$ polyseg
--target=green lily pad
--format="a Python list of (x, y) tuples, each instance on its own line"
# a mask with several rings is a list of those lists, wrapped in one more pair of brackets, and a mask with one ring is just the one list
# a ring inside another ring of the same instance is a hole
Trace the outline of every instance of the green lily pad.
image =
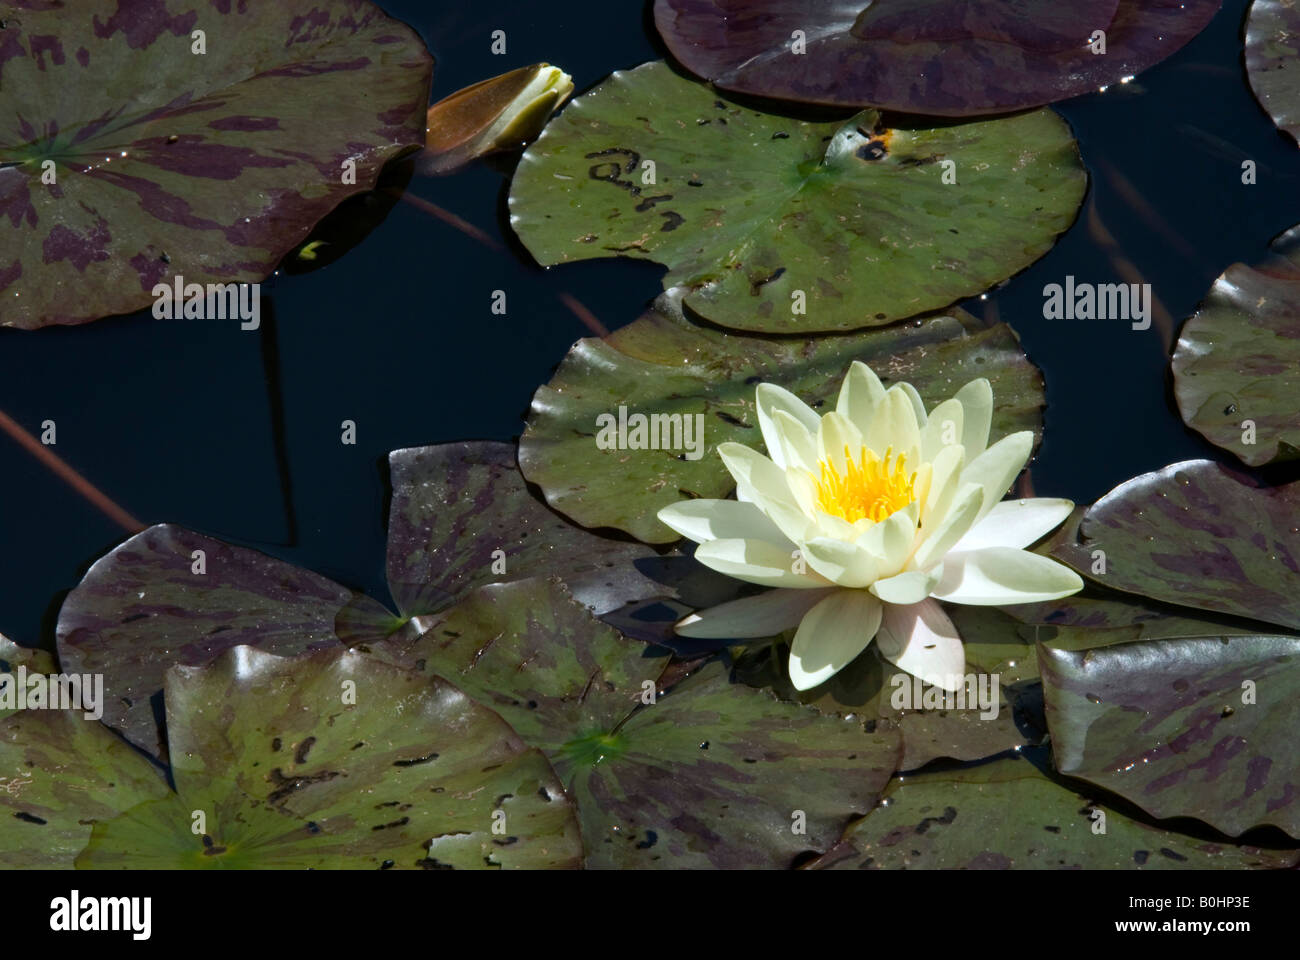
[[(1218, 278), (1199, 311), (1185, 323), (1173, 355), (1174, 392), (1184, 423), (1253, 467), (1300, 456), (1300, 229), (1297, 225), (1273, 241), (1271, 261), (1256, 268), (1234, 263)], [(1300, 61), (1295, 68), (1300, 76)]]
[[(27, 672), (45, 674), (58, 673), (53, 657), (47, 652), (38, 648), (25, 647), (17, 644), (0, 633), (0, 683), (5, 674), (15, 675), (19, 667), (25, 667)], [(10, 708), (0, 705), (0, 720), (16, 711), (17, 707)]]
[(316, 223), (348, 196), (370, 189), (386, 160), (422, 146), (432, 62), (418, 35), (370, 3), (357, 0), (284, 0), (274, 3), (184, 0), (126, 3), (121, 0), (79, 0), (78, 4), (9, 3), (0, 34), (0, 80), (7, 107), (0, 143), (0, 229), (5, 230), (0, 265), (1, 324), (24, 328), (81, 323), (155, 303), (154, 285), (253, 282), (263, 280)]
[(166, 698), (175, 795), (137, 807), (118, 819), (96, 824), (90, 843), (76, 864), (84, 868), (312, 868), (316, 869), (567, 868), (581, 863), (581, 842), (574, 809), (542, 754), (525, 746), (501, 718), (444, 681), (407, 671), (357, 651), (329, 650), (290, 659), (239, 646), (205, 667), (178, 667), (168, 672)]
[[(1134, 598), (1124, 599), (1121, 595), (1107, 596), (1083, 593), (1058, 600), (998, 608), (1002, 612), (1027, 625), (1059, 628), (1096, 633), (1108, 630), (1126, 630), (1132, 634), (1131, 639), (1159, 639), (1167, 637), (1222, 636), (1257, 633), (1259, 628), (1225, 616), (1207, 614)], [(1051, 639), (1052, 634), (1045, 631), (1028, 634), (1034, 641)]]
[(60, 663), (70, 672), (104, 674), (106, 695), (103, 721), (138, 746), (156, 756), (165, 756), (165, 739), (154, 717), (166, 670), (174, 664), (199, 665), (238, 645), (252, 645), (271, 653), (287, 655), (337, 646), (336, 619), (346, 608), (357, 619), (364, 610), (379, 620), (394, 618), (373, 601), (305, 569), (165, 523), (136, 534), (95, 563), (63, 603), (56, 628)]
[(1249, 11), (1245, 36), (1245, 61), (1250, 84), (1258, 100), (1279, 127), (1300, 141), (1300, 12), (1290, 0), (1254, 0)]
[(668, 267), (664, 289), (684, 288), (686, 306), (714, 323), (741, 330), (803, 334), (874, 326), (936, 310), (991, 287), (1039, 259), (1073, 221), (1087, 182), (1069, 126), (1050, 110), (960, 125), (886, 128), (873, 110), (845, 122), (803, 122), (720, 99), (710, 87), (681, 77), (660, 61), (613, 76), (569, 105), (524, 153), (510, 195), (511, 223), (541, 265), (614, 256), (654, 260)]
[[(910, 381), (930, 407), (953, 395), (964, 383), (982, 376), (990, 379), (995, 401), (990, 442), (1025, 428), (1041, 435), (1042, 377), (1021, 349), (1016, 333), (1002, 323), (986, 329), (964, 312), (881, 329), (809, 340), (781, 340), (725, 332), (686, 321), (677, 298), (664, 294), (644, 317), (602, 339), (582, 339), (572, 348), (549, 383), (537, 391), (519, 449), (519, 464), (525, 478), (541, 487), (550, 505), (583, 526), (618, 528), (647, 543), (669, 543), (679, 537), (656, 517), (658, 509), (688, 497), (724, 497), (735, 487), (715, 448), (732, 440), (763, 449), (755, 407), (755, 385), (761, 382), (776, 382), (816, 407), (833, 400), (852, 360), (863, 360), (887, 382)], [(598, 445), (598, 416), (618, 416), (621, 406), (631, 415), (675, 417), (698, 449), (682, 449), (670, 434), (672, 449), (601, 449)]]
[[(1161, 601), (1300, 629), (1300, 596), (1294, 587), (1300, 571), (1300, 481), (1269, 488), (1215, 463), (1203, 460), (1179, 462), (1123, 483), (1086, 510), (1076, 538), (1056, 545), (1050, 554), (1107, 587)], [(1094, 566), (1104, 561), (1106, 573), (1093, 573)]]
[(427, 614), (483, 584), (559, 575), (578, 599), (600, 614), (629, 602), (659, 596), (665, 588), (638, 571), (635, 563), (657, 557), (656, 551), (638, 543), (601, 537), (565, 521), (530, 491), (517, 466), (515, 445), (506, 443), (468, 442), (393, 451), (388, 455), (393, 493), (388, 525), (387, 564), (388, 584), (399, 609), (407, 616)]
[(140, 804), (166, 796), (169, 790), (161, 772), (123, 740), (80, 710), (26, 709), (0, 718), (0, 868), (70, 869), (88, 842), (95, 823), (113, 819)]
[[(1116, 810), (1099, 805), (1067, 785), (1045, 775), (1027, 759), (1014, 755), (974, 767), (910, 774), (892, 781), (880, 806), (848, 830), (843, 842), (808, 868), (863, 869), (1227, 869), (1291, 867), (1300, 862), (1300, 851), (1207, 841), (1151, 826)], [(1096, 815), (1103, 813), (1105, 833), (1095, 831), (1103, 823)]]
[(1300, 638), (1253, 635), (1147, 641), (1082, 651), (1043, 650), (1044, 694), (1057, 769), (1117, 793), (1159, 818), (1195, 817), (1234, 837), (1257, 825), (1270, 824), (1300, 838), (1300, 753), (1294, 732), (1300, 724)]
[(786, 867), (802, 852), (826, 849), (853, 815), (867, 811), (894, 768), (901, 746), (894, 731), (864, 732), (861, 724), (830, 718), (730, 681), (722, 664), (712, 662), (665, 691), (667, 658), (596, 621), (556, 583), (530, 580), (479, 588), (415, 642), (391, 640), (380, 646), (389, 655), (447, 678), (504, 716), (528, 743), (545, 751), (580, 808), (588, 868)]
[[(904, 0), (655, 0), (655, 23), (673, 55), (691, 70), (723, 88), (760, 96), (823, 104), (866, 105), (924, 115), (970, 116), (1022, 109), (1085, 94), (1137, 74), (1174, 53), (1204, 28), (1221, 5), (1217, 0)], [(1090, 44), (1096, 30), (1105, 34), (1105, 49)]]

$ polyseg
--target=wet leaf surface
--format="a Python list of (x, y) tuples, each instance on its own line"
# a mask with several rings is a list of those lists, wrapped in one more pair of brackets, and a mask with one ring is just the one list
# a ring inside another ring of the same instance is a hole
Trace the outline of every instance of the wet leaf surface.
[(578, 599), (602, 613), (633, 601), (658, 596), (664, 589), (638, 570), (638, 561), (652, 566), (656, 551), (639, 543), (603, 537), (574, 525), (550, 509), (528, 487), (517, 466), (515, 444), (468, 442), (393, 451), (388, 457), (393, 493), (389, 515), (387, 570), (389, 587), (400, 610), (407, 616), (426, 614), (484, 584), (559, 575)]
[[(1300, 599), (1294, 587), (1300, 571), (1300, 482), (1268, 488), (1211, 461), (1178, 462), (1120, 485), (1086, 510), (1076, 538), (1055, 545), (1050, 554), (1104, 586), (1166, 602), (1300, 629)], [(1105, 573), (1093, 573), (1093, 566), (1104, 559)]]
[[(541, 752), (526, 747), (501, 718), (444, 681), (404, 670), (359, 652), (335, 649), (288, 660), (241, 646), (205, 667), (179, 667), (168, 673), (166, 694), (172, 763), (177, 792), (97, 827), (77, 866), (87, 868), (515, 869), (576, 867), (581, 861), (581, 841), (573, 807)], [(198, 812), (206, 831), (191, 832)]]
[(1173, 354), (1174, 393), (1184, 422), (1216, 445), (1231, 452), (1251, 466), (1300, 457), (1300, 227), (1292, 228), (1273, 242), (1271, 260), (1254, 268), (1240, 263), (1230, 266), (1217, 280), (1197, 313), (1185, 323)]
[(156, 525), (131, 538), (97, 561), (66, 599), (58, 617), (57, 636), (60, 661), (66, 671), (104, 674), (106, 699), (103, 721), (152, 755), (163, 756), (164, 745), (158, 723), (164, 674), (172, 664), (201, 665), (236, 645), (251, 645), (273, 654), (290, 655), (337, 645), (336, 617), (346, 608), (395, 621), (378, 604), (314, 573), (249, 549), (236, 547), (173, 525)]
[[(1025, 0), (1010, 4), (993, 0), (801, 0), (656, 0), (655, 22), (671, 53), (691, 71), (730, 91), (814, 103), (877, 107), (911, 113), (944, 116), (970, 116), (1023, 109), (1078, 96), (1138, 74), (1177, 51), (1205, 27), (1220, 6), (1219, 0)], [(1104, 31), (1105, 50), (1088, 45), (1097, 31)], [(803, 52), (795, 48), (796, 39), (803, 39)]]
[(1113, 791), (1160, 818), (1194, 817), (1233, 837), (1257, 825), (1271, 824), (1300, 837), (1300, 762), (1294, 732), (1300, 722), (1300, 638), (1251, 635), (1148, 641), (1075, 652), (1044, 650), (1044, 694), (1057, 769)]
[[(862, 869), (1228, 869), (1289, 867), (1300, 861), (1300, 851), (1241, 846), (1195, 838), (1146, 824), (1119, 810), (1100, 806), (1068, 785), (1047, 776), (1025, 757), (1014, 755), (972, 767), (907, 774), (892, 781), (882, 804), (849, 830), (841, 844), (809, 868)], [(1097, 813), (1105, 814), (1105, 833), (1095, 832)]]
[(1300, 11), (1291, 0), (1257, 0), (1251, 5), (1245, 31), (1245, 61), (1250, 84), (1258, 100), (1277, 125), (1296, 139), (1300, 139)]
[[(20, 646), (0, 635), (0, 682), (13, 698), (13, 708), (0, 707), (0, 868), (68, 869), (88, 841), (94, 820), (107, 819), (148, 800), (164, 796), (168, 790), (162, 772), (93, 717), (93, 704), (81, 701), (78, 687), (33, 682), (33, 674), (41, 674), (43, 681), (60, 672), (47, 652)], [(22, 709), (18, 709), (20, 676), (23, 681)], [(40, 688), (40, 700), (32, 699)]]
[[(900, 745), (896, 732), (865, 733), (861, 724), (830, 718), (732, 682), (721, 664), (714, 661), (666, 689), (665, 658), (596, 621), (557, 585), (534, 580), (482, 588), (446, 614), (445, 619), (414, 643), (388, 641), (378, 651), (446, 678), (503, 715), (529, 744), (544, 749), (581, 809), (588, 868), (788, 867), (804, 851), (825, 849), (854, 814), (868, 810), (898, 761)], [(797, 810), (802, 812), (807, 834), (792, 832)]]
[(23, 327), (79, 323), (149, 305), (155, 284), (260, 282), (318, 221), (347, 197), (371, 187), (386, 160), (421, 146), (432, 64), (417, 34), (362, 0), (298, 0), (253, 4), (228, 0), (80, 0), (73, 9), (61, 4), (0, 4), (0, 79), (9, 105), (0, 121), (0, 225), (4, 238), (0, 264), (1, 325)]
[(1087, 182), (1066, 122), (1048, 110), (989, 121), (934, 127), (886, 128), (873, 110), (845, 121), (809, 123), (720, 100), (710, 87), (682, 78), (660, 61), (616, 74), (568, 106), (523, 155), (510, 191), (511, 223), (541, 265), (614, 256), (649, 259), (668, 266), (664, 289), (684, 288), (686, 307), (715, 323), (735, 329), (799, 334), (874, 326), (940, 309), (1008, 278), (1046, 253), (1074, 219)]
[[(603, 339), (589, 338), (577, 342), (550, 381), (535, 394), (527, 428), (520, 442), (519, 463), (524, 476), (541, 487), (550, 505), (586, 528), (614, 527), (648, 543), (670, 543), (679, 537), (656, 518), (658, 509), (688, 497), (726, 497), (735, 485), (715, 451), (718, 444), (733, 440), (763, 450), (754, 403), (757, 383), (778, 383), (817, 408), (835, 400), (842, 377), (854, 359), (866, 362), (885, 382), (912, 382), (929, 408), (953, 395), (964, 383), (982, 376), (991, 380), (995, 403), (991, 439), (1024, 429), (1041, 432), (1042, 376), (1022, 352), (1017, 335), (1004, 324), (986, 329), (964, 312), (854, 334), (805, 340), (780, 340), (725, 332), (686, 321), (673, 297), (663, 296), (647, 315)], [(600, 449), (598, 419), (603, 413), (618, 417), (621, 406), (631, 416), (679, 417), (680, 435), (670, 431), (666, 449), (627, 449), (635, 435), (628, 430), (624, 448)], [(687, 425), (695, 450), (685, 446)]]

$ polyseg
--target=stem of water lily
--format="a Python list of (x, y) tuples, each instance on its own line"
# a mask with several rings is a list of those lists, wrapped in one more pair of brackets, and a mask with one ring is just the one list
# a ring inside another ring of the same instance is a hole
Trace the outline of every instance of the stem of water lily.
[(0, 427), (23, 447), (113, 521), (124, 528), (129, 534), (135, 534), (145, 527), (135, 519), (6, 414), (0, 410)]

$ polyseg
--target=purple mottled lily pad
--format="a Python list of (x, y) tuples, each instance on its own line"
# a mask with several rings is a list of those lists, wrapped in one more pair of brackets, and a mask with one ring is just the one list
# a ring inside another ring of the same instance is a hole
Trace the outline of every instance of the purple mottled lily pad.
[[(862, 724), (830, 717), (732, 682), (721, 664), (713, 662), (669, 687), (664, 673), (669, 660), (596, 620), (557, 583), (534, 579), (479, 588), (417, 640), (387, 641), (376, 650), (445, 678), (502, 715), (528, 744), (543, 749), (579, 806), (588, 868), (788, 867), (800, 853), (829, 847), (853, 816), (869, 810), (897, 763), (901, 745), (896, 731), (865, 732)], [(807, 834), (791, 832), (793, 811), (805, 812)]]
[[(1300, 852), (1289, 849), (1271, 849), (1199, 839), (1144, 823), (1120, 810), (1105, 807), (1039, 770), (1030, 760), (1014, 755), (977, 766), (921, 772), (892, 781), (880, 806), (850, 828), (843, 841), (808, 869), (1131, 869), (1135, 870), (1285, 868), (1300, 863)], [(1104, 814), (1105, 833), (1095, 829)]]
[(133, 536), (95, 563), (64, 602), (56, 628), (60, 661), (64, 670), (105, 675), (104, 721), (141, 748), (161, 758), (166, 748), (156, 719), (161, 716), (159, 697), (166, 669), (174, 664), (201, 665), (237, 645), (250, 645), (274, 654), (288, 655), (339, 645), (335, 622), (341, 611), (398, 622), (375, 602), (314, 573), (248, 549), (238, 547), (165, 523)]
[(1300, 11), (1291, 0), (1254, 0), (1250, 8), (1245, 37), (1245, 61), (1250, 84), (1258, 100), (1279, 127), (1300, 141)]
[(1300, 723), (1300, 637), (1241, 635), (1147, 641), (1084, 651), (1042, 650), (1044, 698), (1057, 769), (1119, 794), (1159, 818), (1192, 816), (1233, 837), (1259, 825), (1272, 825), (1300, 838), (1300, 755), (1295, 732)]
[(1300, 595), (1295, 588), (1300, 571), (1300, 481), (1270, 488), (1211, 461), (1183, 461), (1123, 483), (1086, 510), (1076, 536), (1056, 544), (1050, 554), (1103, 586), (1160, 601), (1300, 629)]
[(1255, 267), (1234, 263), (1216, 280), (1205, 302), (1183, 327), (1173, 355), (1174, 393), (1184, 422), (1218, 446), (1230, 451), (1252, 467), (1300, 456), (1300, 229), (1297, 225), (1273, 241), (1270, 260)]
[(389, 588), (400, 611), (407, 616), (426, 614), (483, 584), (559, 575), (577, 598), (601, 615), (626, 603), (662, 595), (664, 588), (637, 569), (637, 562), (654, 567), (655, 550), (637, 542), (602, 537), (568, 522), (532, 493), (519, 471), (513, 443), (468, 442), (393, 451), (389, 456), (393, 494), (388, 526), (387, 569)]
[(526, 746), (496, 713), (478, 704), (451, 685), (340, 647), (286, 659), (249, 647), (237, 647), (204, 667), (173, 667), (166, 678), (166, 706), (175, 793), (95, 825), (88, 845), (76, 862), (79, 868), (477, 869), (572, 868), (581, 864), (582, 846), (574, 807), (542, 753)]
[(341, 200), (372, 187), (386, 160), (423, 145), (431, 60), (418, 35), (365, 0), (278, 0), (272, 4), (232, 0), (79, 0), (75, 5), (17, 3), (0, 1), (0, 86), (5, 92), (0, 133), (0, 325), (24, 328), (81, 323), (155, 302), (154, 285), (258, 282)]
[[(1137, 74), (1173, 54), (1200, 32), (1219, 9), (1220, 0), (1038, 0), (799, 0), (655, 0), (655, 23), (673, 55), (693, 72), (729, 91), (796, 101), (847, 106), (872, 106), (909, 113), (943, 116), (966, 116), (1012, 111), (1059, 101), (1095, 90)], [(1104, 48), (1093, 41), (1097, 30), (1104, 33)]]

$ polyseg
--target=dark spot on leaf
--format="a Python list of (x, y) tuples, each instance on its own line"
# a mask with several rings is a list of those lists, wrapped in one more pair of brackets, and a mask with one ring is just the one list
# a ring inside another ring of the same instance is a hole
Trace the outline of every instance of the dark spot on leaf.
[(20, 811), (14, 814), (14, 817), (22, 821), (38, 825), (45, 825), (47, 821), (24, 811)]
[(397, 827), (404, 826), (410, 822), (410, 817), (403, 817), (399, 819), (385, 824), (373, 826), (371, 831), (377, 831)]
[(129, 616), (120, 621), (122, 625), (125, 624), (148, 618), (150, 614), (143, 613), (142, 613)]
[(275, 737), (272, 741), (271, 748), (273, 752), (277, 752), (281, 749), (282, 743), (281, 739), (279, 737)]
[(645, 832), (645, 840), (636, 844), (637, 849), (648, 849), (654, 846), (657, 842), (658, 837), (656, 831), (647, 829)]
[(1172, 860), (1181, 862), (1187, 860), (1188, 858), (1168, 848), (1161, 848), (1159, 852), (1165, 857)]
[(308, 754), (310, 750), (316, 741), (315, 736), (309, 736), (300, 743), (295, 754), (295, 763), (302, 764), (306, 762)]
[(400, 767), (407, 767), (431, 761), (437, 759), (439, 755), (438, 753), (431, 753), (424, 756), (412, 759), (394, 761), (393, 765)]
[(778, 139), (788, 139), (790, 135), (785, 132), (780, 131), (773, 133), (771, 139), (775, 140)]
[(391, 869), (394, 865), (394, 860), (388, 859), (382, 862), (379, 869), (384, 870)]

